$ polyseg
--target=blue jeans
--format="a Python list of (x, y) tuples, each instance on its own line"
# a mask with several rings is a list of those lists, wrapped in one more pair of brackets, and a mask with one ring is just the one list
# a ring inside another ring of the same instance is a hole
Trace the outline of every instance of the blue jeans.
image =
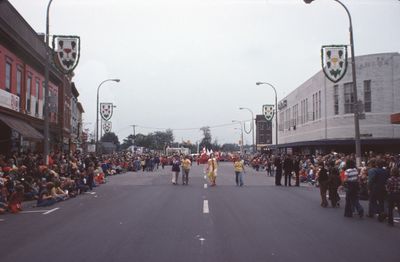
[(362, 206), (361, 205), (360, 206), (358, 192), (359, 194), (359, 186), (358, 182), (349, 182), (347, 183), (346, 194), (345, 211), (344, 216), (347, 217), (352, 217), (354, 209), (355, 210), (356, 209), (359, 215), (362, 216), (364, 215), (364, 211)]
[(239, 186), (243, 186), (244, 182), (243, 184), (243, 174), (244, 173), (235, 171), (235, 177), (236, 185)]

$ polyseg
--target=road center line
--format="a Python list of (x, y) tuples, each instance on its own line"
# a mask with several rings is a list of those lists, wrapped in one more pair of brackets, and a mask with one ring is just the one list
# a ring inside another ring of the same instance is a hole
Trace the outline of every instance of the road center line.
[(209, 209), (208, 200), (204, 200), (203, 203), (203, 213), (209, 213)]
[(206, 189), (207, 188), (207, 184), (204, 184), (204, 188)]
[(19, 212), (22, 214), (33, 213), (40, 213), (47, 212), (50, 210), (33, 210), (29, 211), (23, 211)]
[(42, 214), (45, 215), (49, 214), (59, 209), (58, 207), (53, 209), (52, 209)]

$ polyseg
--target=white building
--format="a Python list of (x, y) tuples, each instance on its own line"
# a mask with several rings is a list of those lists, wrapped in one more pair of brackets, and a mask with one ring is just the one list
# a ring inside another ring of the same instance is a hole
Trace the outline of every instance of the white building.
[[(349, 61), (347, 72), (343, 79), (336, 84), (326, 78), (322, 70), (316, 74), (280, 101), (278, 105), (279, 148), (290, 148), (296, 151), (306, 153), (317, 151), (328, 151), (333, 150), (351, 152), (355, 152), (355, 144), (354, 139), (355, 135), (353, 105), (354, 99), (353, 95), (351, 61)], [(400, 125), (391, 124), (391, 115), (400, 111), (400, 53), (384, 53), (356, 57), (357, 91), (358, 98), (364, 110), (363, 119), (360, 119), (360, 128), (362, 152), (371, 151), (391, 151), (400, 152)]]

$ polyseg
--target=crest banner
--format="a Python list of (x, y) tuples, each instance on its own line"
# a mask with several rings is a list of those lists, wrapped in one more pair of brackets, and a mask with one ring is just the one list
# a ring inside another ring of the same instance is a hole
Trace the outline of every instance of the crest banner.
[(113, 104), (111, 103), (100, 103), (100, 114), (103, 120), (107, 121), (111, 119), (113, 112)]
[(321, 51), (321, 58), (323, 71), (326, 77), (331, 81), (335, 83), (339, 81), (345, 76), (347, 69), (347, 63), (348, 65), (347, 58), (348, 60), (347, 45), (330, 45), (328, 46), (322, 46)]
[(105, 133), (107, 133), (111, 132), (112, 128), (112, 122), (108, 121), (104, 121), (106, 122), (103, 122), (103, 129)]
[(274, 109), (274, 105), (266, 104), (267, 105), (263, 105), (263, 110), (262, 110), (265, 117), (267, 121), (271, 121), (273, 118), (275, 113)]
[(80, 36), (71, 36), (55, 35), (53, 38), (53, 46), (55, 65), (65, 74), (69, 74), (75, 69), (78, 64), (80, 55)]

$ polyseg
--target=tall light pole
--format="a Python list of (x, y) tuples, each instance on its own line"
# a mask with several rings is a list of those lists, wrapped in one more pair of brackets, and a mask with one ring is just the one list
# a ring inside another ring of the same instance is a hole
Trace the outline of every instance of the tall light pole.
[(249, 108), (243, 107), (239, 107), (239, 110), (244, 110), (244, 109), (249, 111), (251, 114), (251, 124), (252, 140), (252, 149), (253, 153), (256, 153), (257, 149), (256, 151), (255, 143), (254, 128), (254, 124), (255, 118), (254, 120), (254, 115), (253, 111)]
[(241, 146), (240, 144), (241, 152), (242, 157), (244, 152), (243, 147), (243, 141), (244, 143), (243, 138), (243, 130), (242, 121), (236, 120), (232, 120), (233, 123), (238, 123), (240, 125), (241, 135)]
[(98, 153), (98, 126), (99, 118), (98, 120), (99, 112), (99, 90), (100, 88), (104, 83), (109, 81), (120, 82), (120, 79), (109, 79), (102, 81), (99, 85), (97, 89), (97, 98), (96, 107), (97, 105), (96, 112), (96, 153)]
[(50, 62), (49, 39), (49, 17), (50, 7), (53, 0), (50, 0), (47, 6), (46, 19), (46, 34), (45, 38), (46, 42), (46, 51), (45, 74), (45, 84), (44, 105), (45, 105), (43, 110), (44, 124), (44, 154), (45, 164), (48, 165), (49, 161), (48, 157), (49, 155), (49, 103), (49, 72)]
[(275, 88), (272, 84), (265, 82), (256, 82), (256, 85), (262, 85), (264, 84), (269, 86), (272, 87), (275, 93), (275, 135), (276, 145), (276, 149), (278, 149), (278, 112), (277, 97), (277, 93)]
[[(356, 156), (356, 160), (357, 166), (360, 166), (361, 162), (361, 150), (360, 133), (359, 118), (359, 114), (358, 97), (357, 93), (356, 70), (356, 64), (355, 60), (354, 41), (353, 34), (352, 19), (350, 13), (348, 9), (341, 1), (337, 0), (332, 0), (340, 4), (345, 10), (348, 16), (349, 22), (350, 44), (351, 48), (352, 68), (353, 92), (354, 98), (354, 103), (353, 107), (354, 113), (355, 138)], [(305, 4), (309, 4), (315, 0), (304, 0)]]

